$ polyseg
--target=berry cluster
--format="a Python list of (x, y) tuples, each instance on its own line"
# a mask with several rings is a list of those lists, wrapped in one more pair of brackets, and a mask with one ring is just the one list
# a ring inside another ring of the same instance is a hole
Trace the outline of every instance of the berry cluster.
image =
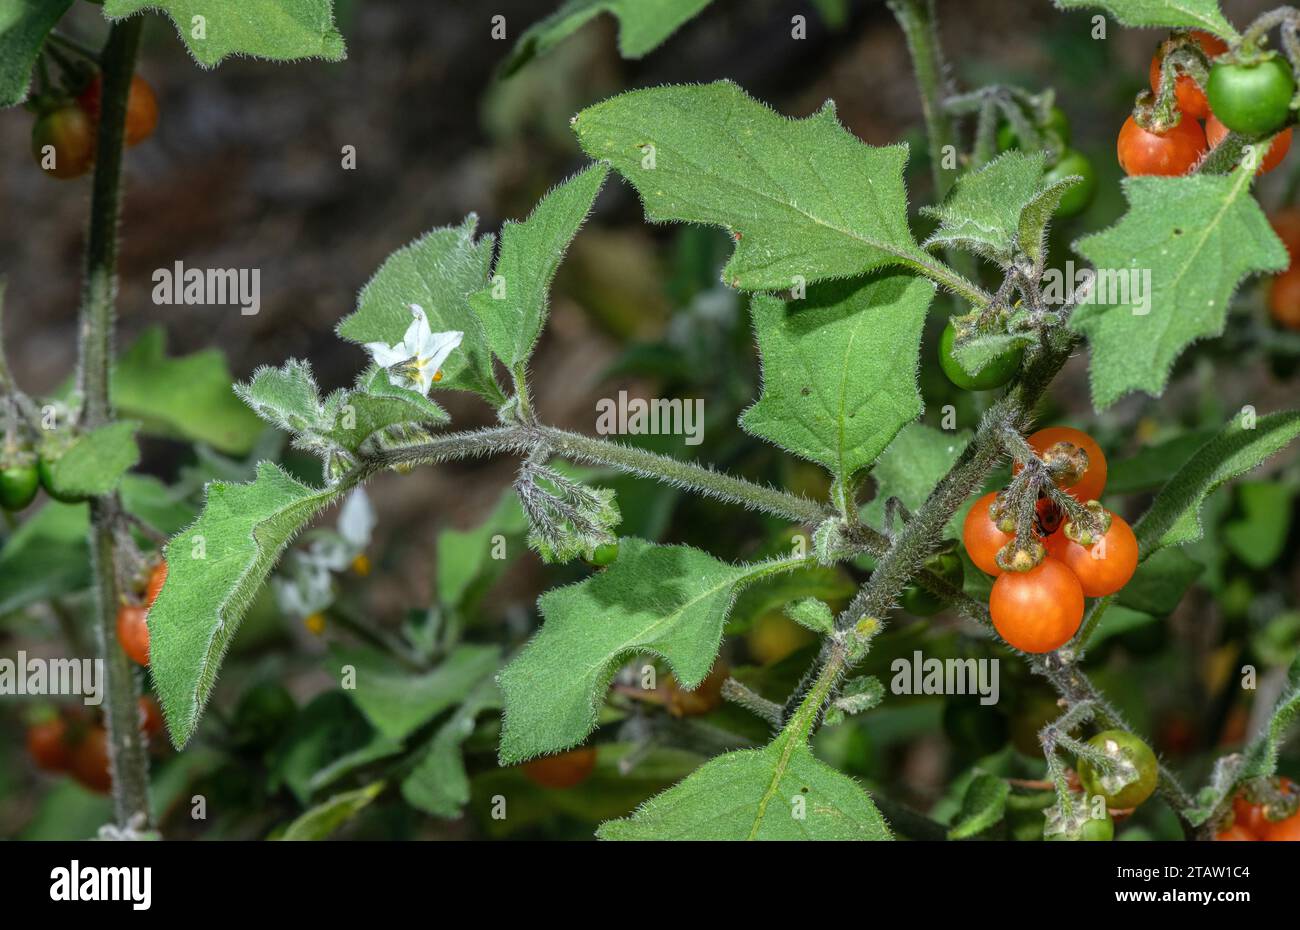
[(1177, 32), (1158, 47), (1150, 66), (1151, 93), (1144, 93), (1119, 132), (1117, 151), (1119, 163), (1128, 175), (1176, 176), (1185, 174), (1232, 132), (1257, 140), (1277, 134), (1260, 160), (1257, 173), (1267, 173), (1279, 165), (1290, 149), (1293, 131), (1287, 124), (1296, 83), (1286, 58), (1256, 47), (1231, 49), (1223, 40), (1204, 31)]
[[(991, 492), (980, 498), (966, 515), (962, 540), (973, 564), (996, 578), (988, 603), (994, 627), (1008, 644), (1027, 653), (1045, 653), (1061, 647), (1075, 635), (1082, 621), (1085, 597), (1104, 597), (1118, 592), (1131, 578), (1138, 563), (1138, 545), (1132, 529), (1121, 517), (1103, 509), (1097, 501), (1106, 485), (1107, 462), (1098, 444), (1084, 432), (1062, 426), (1033, 433), (1026, 441), (1056, 487), (1043, 487), (1029, 500), (1015, 501), (1011, 492), (1018, 484), (1002, 492)], [(1018, 462), (1017, 476), (1026, 465)], [(1030, 512), (1017, 511), (1027, 505)]]

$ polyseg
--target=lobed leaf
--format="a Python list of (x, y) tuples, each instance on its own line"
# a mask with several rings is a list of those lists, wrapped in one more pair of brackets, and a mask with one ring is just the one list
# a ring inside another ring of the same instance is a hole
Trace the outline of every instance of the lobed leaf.
[(728, 752), (709, 761), (679, 784), (645, 802), (628, 818), (603, 823), (596, 833), (600, 840), (887, 840), (893, 837), (871, 798), (856, 781), (813, 757), (805, 735), (788, 726), (773, 742), (761, 749)]
[(903, 174), (907, 146), (870, 147), (850, 134), (839, 122), (832, 102), (807, 119), (790, 120), (751, 98), (735, 83), (723, 81), (705, 85), (667, 86), (626, 92), (581, 111), (572, 121), (580, 143), (589, 156), (607, 161), (639, 191), (650, 222), (681, 221), (725, 227), (737, 243), (722, 280), (741, 290), (783, 290), (826, 279), (856, 276), (886, 265), (934, 265), (932, 258), (915, 244), (908, 223)]
[(1251, 172), (1241, 169), (1224, 176), (1134, 177), (1121, 182), (1132, 206), (1126, 215), (1112, 228), (1079, 241), (1075, 249), (1100, 271), (1090, 302), (1074, 311), (1070, 326), (1088, 336), (1092, 354), (1090, 372), (1094, 405), (1102, 410), (1129, 392), (1140, 390), (1157, 397), (1164, 391), (1172, 365), (1180, 353), (1195, 340), (1222, 334), (1231, 297), (1242, 280), (1251, 273), (1284, 270), (1288, 264), (1288, 254), (1250, 193)]
[(1231, 40), (1238, 33), (1224, 17), (1216, 0), (1055, 0), (1056, 5), (1063, 10), (1088, 9), (1102, 9), (1122, 24), (1137, 27), (1183, 27), (1201, 29)]
[(542, 628), (499, 676), (505, 707), (499, 754), (503, 766), (577, 745), (595, 728), (598, 708), (620, 661), (645, 652), (665, 658), (683, 689), (694, 689), (704, 680), (716, 660), (724, 622), (739, 589), (748, 582), (806, 563), (796, 559), (747, 565), (730, 565), (688, 546), (659, 546), (631, 537), (621, 539), (618, 559), (603, 571), (578, 583), (548, 591), (538, 602), (544, 621)]
[(382, 342), (390, 345), (399, 344), (411, 322), (410, 303), (422, 306), (434, 331), (460, 331), (465, 339), (443, 364), (444, 377), (435, 387), (475, 391), (496, 407), (506, 401), (494, 377), (489, 344), (480, 319), (469, 305), (468, 296), (487, 286), (495, 237), (488, 235), (475, 239), (477, 215), (469, 214), (459, 227), (440, 227), (391, 254), (360, 292), (356, 311), (342, 320), (336, 331), (341, 338), (357, 343)]
[(751, 308), (763, 364), (762, 397), (741, 415), (742, 428), (803, 458), (822, 464), (846, 487), (858, 471), (872, 463), (905, 425), (916, 418), (924, 409), (917, 383), (921, 331), (936, 288), (928, 281), (902, 274), (888, 273), (852, 280), (828, 282), (809, 289), (806, 299), (785, 301), (769, 296), (755, 296)]
[(199, 64), (211, 68), (230, 55), (244, 55), (282, 61), (316, 57), (337, 62), (346, 57), (343, 39), (334, 24), (331, 0), (103, 0), (104, 16), (111, 20), (129, 17), (145, 10), (157, 10), (171, 18), (181, 39)]
[(167, 543), (165, 551), (169, 569), (167, 581), (149, 613), (151, 673), (174, 744), (182, 748), (194, 732), (225, 653), (250, 602), (289, 540), (319, 511), (337, 500), (347, 489), (340, 486), (321, 490), (302, 484), (271, 462), (260, 463), (255, 481), (245, 484), (212, 483), (207, 486), (205, 504), (198, 520)]
[(529, 27), (520, 37), (502, 67), (502, 77), (512, 75), (536, 58), (544, 54), (602, 12), (608, 12), (617, 18), (619, 23), (618, 40), (620, 56), (627, 59), (639, 59), (660, 45), (681, 26), (699, 13), (712, 0), (569, 0), (553, 13)]
[[(1026, 234), (1040, 245), (1043, 230), (1054, 206), (1051, 197), (1044, 198), (1041, 187), (1045, 155), (1041, 152), (1008, 151), (978, 170), (962, 175), (942, 205), (922, 208), (922, 212), (937, 218), (940, 225), (925, 243), (926, 248), (960, 247), (1003, 263), (1008, 263), (1021, 248), (1022, 222)], [(1057, 204), (1063, 189), (1054, 197)]]
[(594, 165), (575, 175), (553, 189), (541, 199), (524, 222), (508, 221), (502, 228), (500, 252), (488, 287), (470, 296), (469, 301), (482, 322), (487, 342), (496, 356), (510, 369), (526, 363), (547, 319), (549, 286), (569, 245), (585, 220), (608, 173), (604, 165)]
[(1269, 414), (1258, 418), (1251, 428), (1245, 428), (1239, 416), (1195, 454), (1164, 487), (1134, 527), (1143, 559), (1160, 548), (1193, 542), (1201, 538), (1200, 508), (1207, 496), (1226, 482), (1251, 470), (1292, 441), (1300, 432), (1300, 411)]

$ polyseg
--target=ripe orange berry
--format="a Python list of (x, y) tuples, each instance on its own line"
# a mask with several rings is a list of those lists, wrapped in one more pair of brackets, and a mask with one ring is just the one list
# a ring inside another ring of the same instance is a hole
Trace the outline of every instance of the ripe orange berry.
[(1110, 529), (1092, 546), (1084, 547), (1067, 536), (1062, 529), (1050, 536), (1046, 544), (1049, 553), (1069, 568), (1077, 576), (1085, 597), (1101, 597), (1115, 593), (1124, 587), (1135, 573), (1139, 556), (1137, 540), (1130, 526), (1120, 517), (1112, 513)]
[(998, 492), (991, 492), (981, 497), (968, 511), (963, 526), (963, 544), (972, 562), (981, 570), (990, 575), (999, 576), (1003, 571), (996, 561), (996, 554), (1015, 537), (1001, 531), (993, 520), (990, 514), (990, 508), (996, 501)]
[(1080, 626), (1084, 608), (1083, 592), (1077, 577), (1061, 562), (1049, 556), (1027, 572), (1006, 572), (998, 576), (990, 595), (989, 608), (992, 621), (999, 634), (1011, 646), (1025, 652), (1038, 654), (1053, 651), (1068, 642)]
[(119, 642), (124, 652), (139, 665), (145, 666), (149, 665), (149, 633), (146, 620), (147, 610), (142, 605), (124, 604), (119, 607), (117, 618), (117, 634)]
[[(1063, 486), (1064, 490), (1081, 502), (1100, 499), (1106, 483), (1108, 468), (1106, 458), (1100, 447), (1092, 437), (1082, 431), (1068, 427), (1050, 427), (1038, 431), (1025, 438), (1028, 444), (1040, 457), (1058, 443), (1067, 443), (1082, 450), (1087, 455), (1088, 465), (1086, 471), (1070, 484)], [(1017, 466), (1013, 470), (1018, 473), (1021, 467)]]

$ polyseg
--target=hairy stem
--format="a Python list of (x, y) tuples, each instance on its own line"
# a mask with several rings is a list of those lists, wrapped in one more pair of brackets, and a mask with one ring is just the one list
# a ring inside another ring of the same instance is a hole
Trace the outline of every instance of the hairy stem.
[(955, 181), (955, 171), (945, 171), (943, 164), (946, 149), (956, 150), (956, 132), (953, 120), (942, 104), (949, 95), (934, 11), (933, 0), (889, 0), (888, 5), (902, 28), (907, 42), (921, 99), (924, 120), (926, 125), (936, 201), (942, 201)]
[[(81, 305), (79, 361), (77, 382), (82, 406), (80, 420), (82, 428), (93, 429), (112, 421), (113, 413), (109, 387), (117, 281), (117, 229), (120, 211), (121, 168), (127, 100), (144, 19), (138, 16), (113, 24), (102, 55), (103, 87)], [(116, 526), (122, 512), (116, 494), (91, 501), (91, 523), (89, 532), (96, 638), (107, 681), (106, 716), (115, 817), (118, 827), (145, 826), (150, 822), (147, 755), (138, 724), (138, 688), (134, 670), (115, 638), (115, 618), (120, 598), (115, 567)]]

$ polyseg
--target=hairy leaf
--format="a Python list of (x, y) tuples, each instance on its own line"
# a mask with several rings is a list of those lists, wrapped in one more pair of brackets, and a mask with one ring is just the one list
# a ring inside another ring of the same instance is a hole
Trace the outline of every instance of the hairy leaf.
[(629, 536), (621, 539), (618, 559), (605, 570), (581, 582), (547, 592), (538, 602), (545, 623), (525, 648), (499, 675), (506, 708), (499, 752), (502, 764), (512, 764), (545, 753), (555, 752), (579, 744), (595, 726), (597, 711), (620, 661), (644, 652), (665, 658), (683, 689), (697, 688), (714, 665), (726, 616), (741, 585), (772, 573), (804, 564), (804, 559), (732, 566), (688, 546), (657, 546)]
[(1242, 779), (1261, 776), (1270, 776), (1276, 773), (1278, 756), (1282, 744), (1290, 729), (1300, 715), (1300, 657), (1296, 658), (1289, 669), (1287, 685), (1263, 729), (1252, 742), (1246, 753)]
[(609, 12), (619, 20), (618, 42), (620, 55), (628, 59), (639, 59), (660, 45), (681, 26), (699, 13), (712, 0), (567, 0), (558, 10), (531, 26), (522, 34), (503, 66), (503, 76), (512, 75), (537, 57), (541, 56), (602, 12)]
[(148, 9), (160, 10), (172, 19), (179, 35), (199, 64), (211, 68), (230, 55), (244, 55), (280, 61), (319, 57), (336, 62), (346, 57), (343, 39), (334, 26), (331, 0), (104, 0), (104, 14), (109, 20), (128, 17)]
[(1197, 541), (1202, 535), (1199, 513), (1205, 498), (1224, 483), (1251, 470), (1292, 441), (1300, 432), (1300, 412), (1291, 411), (1265, 415), (1254, 421), (1251, 428), (1243, 428), (1241, 417), (1236, 418), (1217, 436), (1204, 445), (1166, 485), (1134, 527), (1142, 556), (1146, 558), (1159, 548)]
[(972, 838), (994, 826), (1003, 819), (1010, 790), (1007, 780), (992, 774), (978, 771), (971, 780), (963, 796), (961, 807), (948, 831), (949, 839), (958, 840)]
[(919, 416), (923, 407), (916, 381), (921, 330), (936, 288), (925, 280), (901, 274), (883, 274), (855, 280), (828, 282), (809, 289), (806, 299), (785, 301), (766, 296), (754, 297), (752, 308), (763, 367), (762, 396), (741, 417), (742, 428), (806, 459), (822, 464), (843, 484), (876, 459), (904, 425)]
[(607, 168), (595, 164), (550, 190), (524, 222), (507, 221), (502, 230), (500, 251), (489, 287), (470, 296), (470, 303), (482, 321), (488, 344), (496, 356), (509, 368), (527, 363), (547, 318), (550, 283), (568, 247), (586, 218), (607, 175)]
[(907, 146), (871, 147), (850, 135), (839, 122), (832, 102), (807, 119), (790, 120), (751, 98), (736, 84), (724, 81), (705, 85), (667, 86), (627, 92), (581, 111), (573, 120), (582, 147), (594, 158), (606, 160), (638, 189), (649, 221), (682, 221), (726, 227), (737, 243), (723, 274), (724, 282), (743, 290), (782, 290), (825, 279), (855, 276), (885, 265), (902, 264), (932, 268), (937, 263), (914, 242), (908, 225), (903, 173)]
[(33, 69), (46, 36), (72, 4), (72, 0), (0, 0), (0, 107), (9, 107), (21, 103), (26, 99)]
[(802, 735), (790, 727), (763, 749), (734, 751), (713, 759), (673, 788), (650, 799), (628, 818), (604, 823), (597, 832), (598, 838), (610, 840), (891, 840), (889, 829), (871, 799), (856, 781), (815, 758)]
[(362, 788), (338, 794), (306, 811), (293, 821), (277, 839), (288, 841), (325, 840), (355, 817), (377, 797), (385, 787), (385, 782), (379, 781)]
[(434, 331), (460, 331), (465, 338), (441, 366), (444, 376), (434, 387), (470, 390), (478, 393), (495, 406), (506, 401), (493, 375), (490, 348), (480, 320), (469, 304), (468, 296), (486, 287), (495, 238), (489, 234), (475, 240), (477, 216), (471, 213), (459, 227), (439, 227), (391, 254), (359, 294), (357, 310), (342, 320), (337, 329), (339, 337), (356, 343), (383, 342), (393, 346), (401, 341), (412, 319), (410, 304), (422, 306)]
[(1242, 280), (1253, 273), (1286, 269), (1288, 254), (1250, 193), (1251, 173), (1243, 169), (1224, 176), (1134, 177), (1122, 182), (1132, 207), (1116, 226), (1077, 242), (1076, 249), (1099, 270), (1090, 301), (1076, 309), (1070, 324), (1089, 338), (1092, 356), (1090, 371), (1094, 406), (1104, 409), (1129, 392), (1140, 390), (1156, 397), (1164, 391), (1172, 364), (1186, 347), (1198, 339), (1221, 335), (1232, 295)]
[(1102, 9), (1124, 25), (1140, 27), (1185, 27), (1202, 29), (1225, 38), (1234, 38), (1238, 33), (1223, 16), (1217, 0), (1055, 0), (1057, 6), (1064, 10), (1085, 9)]
[(1236, 493), (1242, 516), (1231, 518), (1222, 525), (1222, 537), (1224, 545), (1247, 565), (1258, 570), (1272, 565), (1283, 553), (1291, 525), (1292, 504), (1295, 493), (1294, 488), (1274, 482), (1263, 481), (1259, 482), (1243, 482)]
[(245, 484), (210, 483), (207, 488), (205, 506), (197, 521), (173, 538), (166, 547), (169, 577), (149, 613), (151, 671), (173, 742), (179, 748), (191, 739), (225, 653), (246, 609), (285, 546), (309, 519), (344, 493), (341, 487), (319, 490), (300, 483), (271, 462), (259, 464), (255, 481)]
[(960, 247), (1000, 262), (1009, 262), (1020, 247), (1022, 220), (1027, 210), (1034, 207), (1030, 218), (1024, 220), (1024, 227), (1036, 244), (1052, 210), (1040, 196), (1045, 155), (1041, 152), (1029, 153), (1014, 150), (1005, 153), (982, 168), (961, 176), (942, 206), (922, 208), (922, 212), (938, 218), (939, 226), (926, 242), (926, 247)]
[(121, 420), (77, 436), (55, 459), (46, 459), (47, 473), (55, 491), (61, 496), (80, 497), (104, 495), (114, 490), (128, 470), (139, 461), (139, 451), (135, 439), (138, 423)]

